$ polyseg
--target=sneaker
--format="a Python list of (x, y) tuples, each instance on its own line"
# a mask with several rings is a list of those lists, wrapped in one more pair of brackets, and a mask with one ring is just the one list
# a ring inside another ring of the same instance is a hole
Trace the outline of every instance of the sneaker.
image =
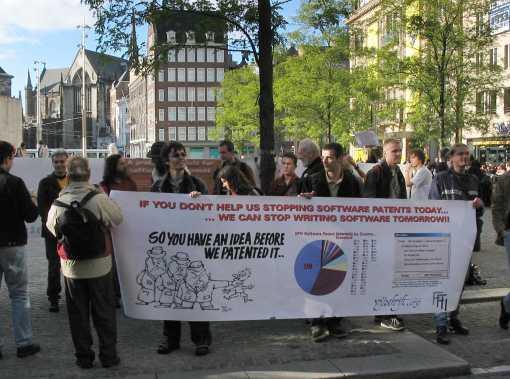
[(440, 327), (439, 326), (436, 330), (436, 340), (438, 344), (446, 345), (450, 343), (450, 341), (447, 336), (447, 328), (444, 326)]
[(177, 343), (170, 343), (170, 341), (165, 337), (158, 346), (157, 353), (165, 355), (171, 353), (171, 352), (179, 349), (181, 346)]
[(503, 298), (500, 303), (501, 309), (499, 320), (499, 324), (502, 329), (507, 330), (508, 330), (509, 326), (508, 325), (510, 321), (510, 314), (506, 312), (503, 301)]
[(381, 320), (380, 325), (381, 327), (395, 331), (401, 331), (405, 329), (405, 327), (402, 319), (399, 318), (395, 316), (393, 317), (392, 317)]
[(209, 354), (209, 346), (207, 345), (198, 345), (195, 350), (195, 355), (198, 356), (204, 356), (208, 354)]
[(50, 303), (49, 312), (54, 313), (58, 313), (59, 311), (59, 305), (58, 301), (51, 301)]
[(120, 359), (118, 356), (113, 359), (114, 360), (106, 360), (101, 362), (103, 368), (108, 368), (116, 366), (120, 364)]
[(37, 344), (31, 344), (29, 345), (17, 348), (17, 357), (20, 358), (24, 358), (33, 355), (37, 353), (41, 350), (40, 346)]
[(329, 329), (322, 325), (315, 325), (311, 327), (311, 336), (314, 342), (320, 342), (328, 338), (330, 334)]
[(469, 333), (469, 329), (464, 327), (459, 319), (455, 318), (454, 318), (450, 320), (449, 324), (449, 328), (453, 333), (461, 335), (468, 335)]

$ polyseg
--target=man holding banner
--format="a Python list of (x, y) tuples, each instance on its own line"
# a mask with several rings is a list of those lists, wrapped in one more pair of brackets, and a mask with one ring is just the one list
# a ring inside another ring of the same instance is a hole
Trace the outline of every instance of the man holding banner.
[[(163, 147), (161, 151), (161, 157), (166, 162), (168, 170), (167, 174), (153, 185), (152, 192), (179, 193), (190, 194), (191, 197), (197, 197), (201, 194), (207, 194), (207, 187), (201, 180), (196, 177), (189, 174), (187, 170), (185, 161), (187, 156), (185, 147), (181, 144), (177, 142), (171, 142)], [(209, 353), (209, 348), (212, 339), (210, 329), (209, 322), (189, 322), (191, 333), (191, 339), (196, 346), (195, 353), (198, 357)], [(180, 321), (175, 321), (166, 320), (164, 323), (164, 338), (158, 347), (157, 354), (168, 354), (180, 348), (181, 325)], [(189, 262), (188, 258), (180, 260), (185, 262), (185, 267), (177, 271), (194, 270), (193, 264), (196, 262)], [(176, 257), (185, 254), (177, 253)], [(182, 274), (182, 279), (186, 274)]]
[[(303, 185), (304, 192), (300, 196), (310, 198), (315, 196), (322, 197), (361, 197), (361, 192), (359, 183), (351, 172), (343, 169), (344, 152), (342, 146), (337, 143), (329, 143), (322, 148), (322, 162), (324, 166), (324, 171), (312, 174)], [(330, 317), (328, 318), (316, 318), (312, 320), (311, 334), (313, 341), (320, 342), (324, 340), (329, 336), (340, 338), (347, 336), (348, 333), (341, 327), (341, 317)]]
[[(473, 206), (476, 210), (476, 217), (479, 218), (483, 215), (483, 204), (479, 197), (479, 183), (476, 177), (467, 173), (466, 168), (470, 160), (470, 153), (468, 147), (464, 144), (459, 143), (452, 146), (450, 153), (450, 159), (451, 167), (446, 171), (442, 171), (435, 176), (432, 183), (429, 198), (433, 200), (462, 200), (471, 201)], [(434, 319), (436, 326), (436, 339), (439, 344), (449, 344), (449, 340), (447, 337), (448, 326), (454, 334), (467, 335), (470, 331), (464, 327), (458, 318), (459, 308), (458, 308), (449, 314), (449, 321), (447, 312), (440, 312), (435, 314)]]

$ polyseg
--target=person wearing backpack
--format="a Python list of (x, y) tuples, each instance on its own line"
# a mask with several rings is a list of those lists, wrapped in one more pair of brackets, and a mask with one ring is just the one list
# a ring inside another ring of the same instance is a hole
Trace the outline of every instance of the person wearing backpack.
[[(166, 162), (168, 172), (164, 177), (153, 184), (151, 192), (176, 193), (188, 194), (192, 197), (197, 197), (208, 192), (205, 184), (198, 178), (189, 174), (186, 165), (186, 157), (187, 155), (185, 147), (179, 142), (173, 142), (165, 144), (161, 150), (161, 159)], [(173, 320), (165, 320), (163, 331), (164, 337), (159, 345), (157, 351), (158, 354), (168, 354), (180, 348), (181, 326), (181, 322)], [(189, 322), (191, 333), (191, 339), (196, 346), (195, 353), (198, 357), (209, 353), (209, 348), (212, 339), (211, 335), (209, 322)]]
[[(35, 354), (40, 351), (40, 346), (32, 342), (32, 330), (30, 304), (30, 299), (28, 291), (28, 278), (25, 248), (27, 241), (27, 233), (25, 222), (33, 223), (38, 218), (38, 210), (22, 179), (9, 173), (13, 164), (16, 148), (6, 141), (0, 141), (0, 212), (4, 216), (0, 218), (0, 285), (3, 276), (8, 288), (12, 311), (12, 322), (15, 341), (17, 348), (17, 357), (22, 358)], [(2, 357), (2, 342), (0, 337), (0, 360)]]
[(63, 190), (50, 208), (46, 225), (48, 229), (58, 240), (57, 250), (60, 257), (65, 286), (66, 301), (72, 338), (75, 349), (76, 363), (81, 368), (92, 368), (95, 357), (92, 347), (92, 339), (89, 320), (91, 315), (99, 340), (99, 358), (103, 367), (112, 367), (121, 363), (116, 350), (117, 334), (115, 300), (112, 272), (111, 244), (107, 243), (108, 229), (120, 224), (123, 219), (120, 207), (104, 193), (89, 183), (90, 171), (88, 160), (78, 156), (67, 159), (66, 168), (69, 184)]

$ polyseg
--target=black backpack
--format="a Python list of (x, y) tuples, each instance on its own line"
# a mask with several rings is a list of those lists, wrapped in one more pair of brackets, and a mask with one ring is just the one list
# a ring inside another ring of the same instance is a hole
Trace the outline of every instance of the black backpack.
[(56, 227), (57, 238), (60, 246), (64, 248), (64, 252), (59, 251), (59, 255), (64, 255), (64, 258), (75, 260), (83, 260), (96, 258), (105, 254), (105, 234), (104, 227), (95, 215), (89, 210), (84, 207), (86, 203), (100, 192), (94, 190), (88, 193), (80, 202), (72, 201), (70, 205), (57, 200), (54, 201), (54, 205), (65, 208), (65, 211), (57, 218)]

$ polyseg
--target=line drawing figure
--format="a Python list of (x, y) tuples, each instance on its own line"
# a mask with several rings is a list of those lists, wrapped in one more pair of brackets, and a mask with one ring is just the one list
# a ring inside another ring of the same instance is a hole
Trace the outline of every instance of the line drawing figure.
[(225, 300), (231, 300), (235, 298), (241, 297), (245, 303), (249, 302), (254, 300), (250, 299), (249, 295), (246, 291), (254, 288), (253, 283), (247, 284), (244, 282), (251, 277), (251, 269), (247, 268), (241, 270), (236, 273), (232, 274), (233, 280), (229, 286), (223, 290)]
[(252, 273), (251, 268), (245, 268), (233, 274), (231, 280), (219, 280), (213, 279), (201, 260), (191, 261), (188, 253), (180, 251), (171, 256), (160, 246), (153, 246), (147, 252), (144, 269), (137, 275), (136, 282), (140, 287), (137, 297), (137, 305), (151, 305), (157, 308), (192, 309), (198, 304), (202, 311), (216, 311), (224, 308), (225, 304), (221, 304), (219, 308), (213, 304), (213, 295), (215, 290), (222, 289), (223, 299), (230, 301), (236, 298), (242, 298), (244, 303), (253, 301), (247, 292), (255, 287), (252, 283), (246, 285), (245, 281), (251, 277)]

